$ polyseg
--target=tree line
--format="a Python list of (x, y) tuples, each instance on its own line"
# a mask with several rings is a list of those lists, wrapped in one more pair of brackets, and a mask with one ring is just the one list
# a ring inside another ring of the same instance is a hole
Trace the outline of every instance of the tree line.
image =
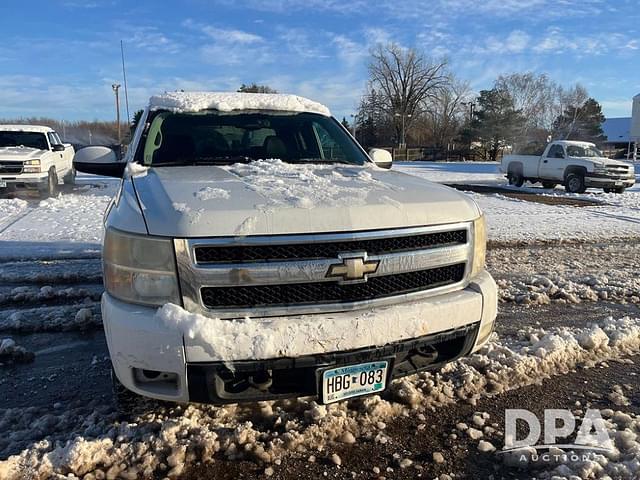
[(469, 83), (456, 77), (445, 60), (434, 60), (415, 48), (404, 48), (394, 44), (379, 45), (372, 51), (368, 67), (369, 76), (366, 93), (362, 97), (351, 125), (356, 137), (363, 146), (411, 146), (428, 147), (442, 152), (457, 150), (489, 160), (496, 160), (506, 147), (517, 153), (538, 153), (550, 139), (576, 139), (598, 143), (606, 140), (601, 127), (604, 117), (599, 104), (580, 83), (565, 88), (552, 80), (546, 75), (527, 72), (499, 76), (490, 89), (482, 90), (476, 95), (471, 90)]

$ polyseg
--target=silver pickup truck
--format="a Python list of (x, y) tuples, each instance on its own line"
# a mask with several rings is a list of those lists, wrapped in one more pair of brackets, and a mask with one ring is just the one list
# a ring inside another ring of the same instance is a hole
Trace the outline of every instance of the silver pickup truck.
[(297, 96), (276, 94), (174, 92), (152, 98), (141, 118), (124, 162), (117, 162), (114, 153), (102, 146), (81, 149), (73, 162), (80, 171), (122, 177), (121, 188), (105, 214), (103, 322), (119, 393), (122, 387), (141, 395), (180, 402), (223, 403), (316, 395), (323, 404), (384, 391), (392, 378), (434, 368), (479, 349), (490, 337), (496, 316), (496, 285), (484, 266), (486, 233), (483, 215), (471, 198), (452, 189), (389, 169), (392, 156), (385, 150), (365, 151), (324, 106)]

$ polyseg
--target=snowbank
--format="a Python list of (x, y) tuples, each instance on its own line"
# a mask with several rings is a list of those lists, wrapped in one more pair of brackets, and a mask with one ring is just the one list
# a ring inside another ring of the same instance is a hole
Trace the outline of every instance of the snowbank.
[[(476, 402), (478, 398), (536, 383), (548, 377), (568, 372), (580, 365), (587, 366), (636, 352), (640, 347), (640, 319), (623, 318), (619, 319), (609, 318), (585, 328), (523, 329), (517, 338), (498, 341), (494, 338), (477, 354), (450, 364), (438, 373), (423, 373), (392, 382), (386, 400), (376, 396), (324, 406), (307, 399), (219, 407), (188, 405), (169, 408), (158, 407), (151, 412), (136, 416), (129, 422), (120, 422), (113, 411), (100, 407), (88, 414), (73, 410), (60, 412), (7, 409), (0, 415), (0, 427), (12, 425), (11, 438), (0, 438), (0, 455), (34, 442), (20, 453), (0, 463), (0, 478), (11, 480), (23, 478), (23, 472), (29, 472), (31, 479), (45, 479), (57, 474), (93, 475), (106, 478), (178, 477), (186, 467), (197, 462), (205, 462), (215, 454), (231, 459), (244, 459), (270, 463), (292, 452), (322, 456), (330, 461), (332, 444), (356, 441), (360, 438), (383, 444), (388, 442), (385, 420), (400, 415), (415, 415), (419, 410), (440, 408), (457, 401)], [(637, 463), (638, 451), (629, 440), (629, 434), (623, 434), (629, 461)], [(490, 427), (475, 420), (470, 435), (480, 439), (479, 429), (486, 433)], [(483, 443), (482, 451), (491, 452), (491, 446)]]
[(265, 110), (295, 112), (307, 112), (316, 113), (327, 116), (331, 115), (329, 110), (326, 106), (300, 96), (281, 94), (247, 93), (229, 92), (171, 92), (151, 97), (149, 104), (151, 110), (167, 109), (176, 112), (196, 112), (209, 109), (227, 112), (237, 110)]

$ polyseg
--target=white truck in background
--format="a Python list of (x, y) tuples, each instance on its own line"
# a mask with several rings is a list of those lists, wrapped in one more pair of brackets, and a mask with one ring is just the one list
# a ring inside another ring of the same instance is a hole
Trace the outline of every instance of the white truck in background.
[(582, 193), (588, 188), (601, 188), (606, 192), (623, 193), (625, 189), (634, 185), (635, 181), (634, 165), (628, 163), (607, 158), (597, 149), (593, 143), (569, 140), (550, 142), (541, 156), (531, 155), (507, 155), (503, 157), (500, 169), (506, 176), (510, 185), (521, 187), (526, 180), (533, 183), (541, 182), (544, 188), (553, 188), (559, 184), (564, 185), (567, 192), (574, 193)]
[(73, 167), (74, 149), (72, 145), (63, 143), (57, 133), (51, 127), (31, 125), (0, 125), (0, 190), (21, 188), (23, 189), (36, 188), (43, 197), (56, 196), (61, 178), (66, 183), (75, 183), (75, 171)]

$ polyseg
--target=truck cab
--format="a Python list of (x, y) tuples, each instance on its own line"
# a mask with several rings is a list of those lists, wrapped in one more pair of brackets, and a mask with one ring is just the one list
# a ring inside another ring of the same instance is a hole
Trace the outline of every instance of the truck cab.
[(599, 151), (593, 143), (576, 141), (561, 140), (549, 143), (541, 156), (525, 155), (506, 155), (501, 161), (501, 171), (505, 173), (510, 184), (517, 186), (522, 186), (526, 180), (533, 183), (541, 182), (544, 188), (552, 188), (559, 184), (564, 185), (566, 190), (571, 193), (582, 193), (588, 188), (601, 188), (606, 192), (623, 193), (625, 189), (631, 187), (635, 182), (635, 174), (633, 164), (607, 158)]
[(37, 189), (42, 197), (56, 196), (59, 184), (62, 180), (66, 183), (75, 183), (75, 171), (73, 167), (74, 149), (72, 145), (63, 143), (58, 134), (51, 127), (32, 125), (0, 125), (0, 190), (11, 189)]

